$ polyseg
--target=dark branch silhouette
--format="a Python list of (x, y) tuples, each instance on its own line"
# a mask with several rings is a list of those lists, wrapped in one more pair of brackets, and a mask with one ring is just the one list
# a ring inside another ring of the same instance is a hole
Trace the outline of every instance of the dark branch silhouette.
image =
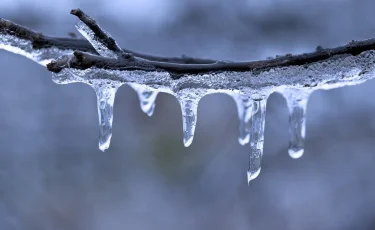
[[(11, 35), (21, 39), (24, 39), (32, 42), (33, 49), (37, 50), (51, 48), (56, 48), (60, 50), (75, 50), (92, 53), (93, 54), (98, 54), (92, 46), (87, 40), (82, 39), (78, 39), (66, 37), (67, 38), (52, 37), (44, 35), (40, 33), (35, 32), (27, 28), (10, 21), (0, 18), (0, 34), (7, 35)], [(181, 58), (175, 57), (162, 57), (145, 54), (143, 54), (123, 48), (122, 49), (124, 52), (133, 54), (134, 56), (154, 61), (167, 62), (177, 63), (192, 64), (200, 64), (215, 63), (216, 60), (194, 58), (186, 56), (182, 56)]]

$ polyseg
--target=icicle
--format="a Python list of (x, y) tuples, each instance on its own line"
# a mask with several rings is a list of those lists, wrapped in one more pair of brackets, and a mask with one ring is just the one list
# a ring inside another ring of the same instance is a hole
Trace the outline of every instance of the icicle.
[(192, 143), (196, 126), (197, 118), (197, 110), (199, 101), (205, 94), (199, 91), (193, 92), (193, 90), (189, 90), (191, 91), (180, 91), (177, 96), (178, 99), (181, 107), (182, 112), (183, 130), (183, 138), (184, 146), (187, 147)]
[(129, 87), (130, 86), (137, 92), (140, 103), (140, 106), (143, 112), (147, 114), (148, 116), (152, 116), (155, 106), (155, 101), (159, 92), (155, 91), (148, 90), (143, 86), (138, 84), (132, 83), (128, 83)]
[(299, 158), (303, 155), (304, 151), (305, 132), (306, 120), (306, 109), (309, 97), (311, 93), (311, 90), (291, 89), (285, 89), (282, 94), (286, 100), (289, 111), (289, 147), (288, 152), (290, 156), (295, 159)]
[(99, 150), (105, 151), (109, 147), (112, 134), (113, 111), (113, 107), (115, 96), (117, 90), (121, 84), (112, 82), (109, 84), (101, 83), (92, 85), (96, 93), (97, 97), (97, 102), (99, 122)]
[(267, 101), (266, 97), (261, 99), (256, 99), (253, 101), (251, 121), (250, 145), (249, 168), (247, 174), (248, 179), (248, 183), (259, 175), (261, 168), (261, 162), (263, 153), (264, 133), (265, 123), (266, 105)]
[(250, 124), (251, 112), (253, 104), (251, 99), (247, 98), (239, 93), (227, 93), (233, 98), (235, 102), (237, 107), (238, 115), (240, 122), (240, 128), (239, 126), (240, 134), (238, 140), (241, 145), (245, 145), (245, 144), (249, 143), (250, 137), (250, 128), (251, 130)]

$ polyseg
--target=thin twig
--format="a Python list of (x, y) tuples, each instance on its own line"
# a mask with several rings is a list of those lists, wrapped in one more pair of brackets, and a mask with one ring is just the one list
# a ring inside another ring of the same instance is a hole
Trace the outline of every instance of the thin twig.
[[(83, 39), (75, 39), (67, 37), (66, 38), (52, 37), (44, 35), (40, 33), (35, 32), (27, 28), (10, 21), (0, 18), (0, 35), (11, 35), (24, 40), (30, 41), (34, 50), (49, 49), (53, 48), (62, 51), (75, 51), (75, 50), (92, 53), (93, 54), (98, 54), (88, 41)], [(139, 53), (128, 49), (122, 48), (123, 51), (127, 53), (132, 53), (134, 56), (142, 58), (153, 61), (168, 62), (176, 63), (193, 64), (201, 64), (214, 63), (217, 61), (215, 60), (194, 58), (186, 56), (178, 57), (163, 57), (146, 54)]]

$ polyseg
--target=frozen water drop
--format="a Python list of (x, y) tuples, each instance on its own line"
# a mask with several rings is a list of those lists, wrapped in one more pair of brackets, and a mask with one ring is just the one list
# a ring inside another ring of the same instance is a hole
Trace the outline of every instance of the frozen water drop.
[(265, 124), (266, 106), (267, 101), (266, 97), (261, 99), (257, 99), (253, 101), (251, 121), (250, 145), (249, 168), (247, 174), (248, 179), (248, 183), (259, 175), (261, 168), (261, 162), (263, 153), (264, 133)]
[(197, 118), (197, 111), (199, 100), (205, 95), (201, 92), (192, 90), (190, 91), (186, 90), (188, 91), (180, 91), (177, 97), (179, 101), (181, 108), (182, 112), (183, 132), (183, 138), (184, 146), (186, 147), (190, 146), (193, 140), (196, 126)]
[(256, 178), (257, 178), (260, 173), (261, 169), (261, 167), (259, 167), (257, 171), (253, 172), (255, 171), (250, 171), (250, 169), (247, 173), (248, 185), (250, 182), (250, 181)]
[(304, 151), (305, 134), (306, 120), (306, 110), (309, 97), (311, 93), (311, 90), (293, 89), (286, 89), (281, 92), (286, 100), (289, 112), (289, 147), (288, 152), (290, 156), (295, 159), (299, 158), (303, 155)]
[(299, 148), (293, 148), (289, 147), (288, 152), (291, 158), (292, 157), (293, 159), (297, 159), (299, 158), (303, 155), (304, 151), (304, 148), (303, 147), (298, 149)]
[(251, 126), (249, 121), (250, 121), (252, 110), (252, 104), (253, 106), (252, 100), (247, 97), (246, 96), (239, 93), (229, 93), (229, 95), (233, 98), (235, 102), (237, 107), (238, 115), (240, 121), (240, 125), (239, 129), (240, 133), (238, 140), (241, 145), (245, 145), (245, 144), (249, 143), (250, 137), (250, 132)]
[(92, 85), (96, 93), (97, 98), (97, 102), (99, 122), (99, 149), (103, 151), (109, 148), (110, 142), (112, 135), (113, 111), (113, 106), (116, 92), (120, 84), (116, 82), (116, 86), (114, 89), (112, 86), (104, 84), (94, 84)]
[(148, 116), (152, 116), (153, 113), (155, 108), (155, 103), (158, 93), (159, 92), (155, 91), (147, 90), (144, 86), (137, 84), (133, 83), (129, 83), (129, 87), (130, 86), (137, 92), (140, 103), (140, 106), (143, 112), (147, 114)]

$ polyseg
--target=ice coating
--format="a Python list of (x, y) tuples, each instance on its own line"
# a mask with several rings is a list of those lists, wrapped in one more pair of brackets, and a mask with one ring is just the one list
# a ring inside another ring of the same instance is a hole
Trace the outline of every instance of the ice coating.
[[(118, 58), (117, 54), (114, 52), (110, 50), (103, 44), (100, 41), (95, 35), (93, 31), (86, 25), (81, 21), (79, 21), (76, 25), (76, 29), (87, 39), (99, 54), (100, 55), (104, 57), (113, 58)], [(109, 34), (103, 30), (101, 30), (105, 33), (109, 36)]]
[(247, 173), (248, 184), (252, 180), (256, 178), (259, 174), (261, 170), (261, 162), (263, 154), (264, 135), (265, 123), (266, 108), (267, 98), (257, 98), (253, 100), (251, 123), (250, 144), (249, 167)]
[(245, 144), (249, 143), (250, 137), (250, 132), (251, 126), (250, 121), (252, 110), (253, 103), (249, 96), (243, 94), (239, 92), (235, 92), (231, 93), (228, 93), (234, 100), (236, 104), (239, 119), (240, 123), (239, 130), (240, 132), (238, 140), (241, 145), (245, 145)]
[(23, 56), (32, 60), (39, 64), (44, 66), (53, 60), (55, 60), (60, 57), (64, 55), (68, 55), (73, 53), (73, 50), (67, 50), (69, 49), (64, 50), (55, 48), (54, 47), (48, 48), (38, 49), (40, 50), (33, 49), (32, 43), (30, 40), (22, 39), (16, 37), (8, 34), (0, 34), (0, 48), (13, 53)]
[[(305, 130), (305, 118), (307, 101), (311, 91), (318, 89), (328, 89), (351, 85), (359, 84), (375, 77), (375, 71), (373, 61), (375, 57), (375, 50), (370, 50), (354, 56), (349, 54), (332, 56), (328, 59), (308, 64), (238, 72), (225, 71), (197, 74), (181, 74), (179, 77), (161, 69), (153, 72), (140, 70), (125, 71), (91, 68), (82, 70), (67, 68), (59, 73), (53, 73), (53, 81), (60, 84), (66, 84), (76, 82), (81, 82), (91, 85), (95, 90), (97, 97), (100, 129), (99, 148), (104, 151), (109, 146), (112, 133), (113, 105), (116, 91), (121, 84), (127, 83), (136, 89), (141, 102), (141, 109), (150, 116), (153, 112), (155, 100), (158, 92), (166, 92), (176, 95), (181, 105), (183, 118), (184, 140), (185, 147), (192, 143), (197, 120), (197, 109), (199, 101), (207, 92), (213, 93), (218, 92), (226, 93), (231, 92), (236, 103), (240, 122), (240, 144), (245, 144), (250, 141), (250, 156), (248, 174), (248, 183), (260, 174), (263, 150), (265, 115), (267, 97), (255, 97), (251, 99), (244, 97), (243, 88), (260, 93), (265, 92), (277, 91), (282, 93), (286, 99), (290, 113), (289, 122), (290, 141), (289, 148), (289, 154), (294, 158), (300, 157), (303, 153)], [(66, 50), (53, 47), (35, 50), (30, 40), (21, 39), (4, 32), (0, 37), (0, 48), (29, 58), (42, 65), (66, 55), (71, 55), (74, 50)], [(117, 54), (105, 46), (84, 23), (79, 22), (76, 27), (85, 38), (89, 40), (99, 54), (109, 58), (117, 58)], [(69, 59), (73, 56), (65, 56)]]
[(195, 89), (199, 88), (221, 90), (241, 90), (245, 87), (254, 90), (262, 90), (268, 87), (274, 88), (274, 92), (279, 88), (320, 89), (328, 89), (363, 83), (364, 81), (375, 78), (375, 67), (372, 63), (375, 58), (374, 51), (366, 51), (356, 56), (335, 57), (322, 61), (301, 66), (295, 66), (281, 67), (257, 72), (253, 71), (245, 72), (235, 72), (225, 71), (206, 74), (184, 74), (178, 78), (166, 71), (160, 70), (150, 71), (136, 70), (132, 71), (124, 70), (115, 70), (91, 68), (83, 70), (71, 69), (74, 73), (82, 78), (91, 78), (102, 79), (105, 75), (106, 78), (123, 82), (131, 82), (136, 83), (160, 90), (169, 90), (175, 92), (184, 89)]
[(197, 114), (198, 104), (200, 100), (207, 92), (204, 90), (182, 90), (178, 92), (176, 96), (180, 104), (182, 113), (183, 131), (183, 138), (184, 146), (187, 147), (192, 143), (196, 126), (197, 118)]
[(311, 90), (294, 89), (291, 88), (280, 91), (286, 100), (289, 111), (289, 145), (288, 152), (290, 156), (295, 159), (299, 158), (303, 155), (304, 151), (305, 134), (306, 126), (306, 110), (309, 97), (312, 92)]
[(133, 83), (128, 83), (129, 87), (130, 86), (137, 92), (140, 103), (141, 110), (149, 116), (152, 116), (155, 106), (155, 101), (157, 97), (158, 93), (157, 91), (153, 90), (148, 90), (147, 87), (143, 86), (139, 84)]

